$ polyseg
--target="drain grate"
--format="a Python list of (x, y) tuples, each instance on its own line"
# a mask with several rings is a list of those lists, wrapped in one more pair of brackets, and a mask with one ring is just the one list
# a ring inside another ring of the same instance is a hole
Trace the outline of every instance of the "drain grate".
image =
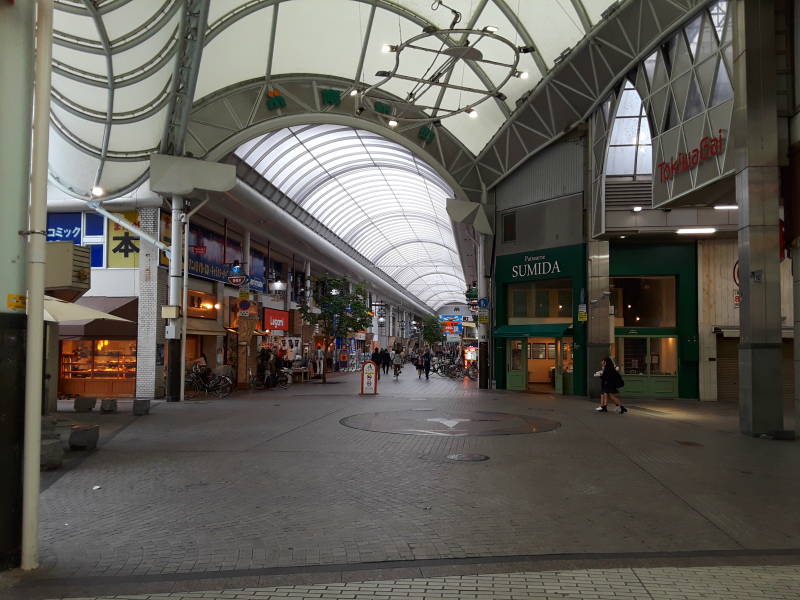
[(452, 454), (447, 456), (448, 459), (453, 461), (468, 462), (479, 462), (489, 460), (489, 456), (480, 454)]

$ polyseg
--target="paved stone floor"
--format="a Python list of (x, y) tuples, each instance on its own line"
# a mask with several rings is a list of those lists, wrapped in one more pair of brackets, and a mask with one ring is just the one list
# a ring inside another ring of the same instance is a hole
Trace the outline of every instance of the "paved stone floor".
[[(245, 393), (226, 399), (157, 405), (147, 417), (118, 416), (97, 450), (48, 478), (41, 499), (42, 568), (34, 574), (13, 574), (0, 583), (0, 596), (26, 599), (249, 588), (518, 572), (533, 585), (551, 571), (621, 568), (621, 579), (633, 577), (628, 569), (737, 567), (758, 580), (775, 576), (776, 586), (798, 585), (791, 564), (800, 564), (800, 443), (751, 439), (737, 433), (736, 407), (683, 401), (632, 402), (629, 414), (597, 414), (586, 399), (506, 392), (479, 392), (472, 383), (433, 378), (426, 382), (407, 369), (398, 383), (384, 377), (380, 397), (358, 397), (355, 376), (342, 376), (329, 385), (302, 384), (283, 391)], [(548, 432), (512, 435), (448, 435), (449, 415), (476, 411), (555, 420), (561, 426)], [(339, 421), (351, 415), (432, 408), (436, 435), (395, 434), (344, 427)], [(453, 462), (446, 457), (459, 452), (489, 455), (485, 462)]]
[(554, 571), (373, 581), (233, 589), (222, 591), (182, 592), (173, 594), (131, 595), (107, 596), (91, 600), (131, 599), (148, 600), (261, 600), (295, 598), (316, 598), (322, 600), (458, 599), (469, 600), (563, 599), (696, 600), (704, 599), (733, 600), (796, 600), (800, 595), (800, 569), (793, 567), (652, 568)]

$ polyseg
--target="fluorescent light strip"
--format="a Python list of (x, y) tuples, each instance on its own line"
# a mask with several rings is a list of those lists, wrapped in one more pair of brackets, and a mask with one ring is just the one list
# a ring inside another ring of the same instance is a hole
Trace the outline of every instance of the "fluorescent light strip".
[(712, 234), (716, 233), (716, 228), (683, 228), (677, 230), (675, 234)]
[(736, 205), (715, 205), (713, 208), (716, 210), (738, 210), (738, 206)]

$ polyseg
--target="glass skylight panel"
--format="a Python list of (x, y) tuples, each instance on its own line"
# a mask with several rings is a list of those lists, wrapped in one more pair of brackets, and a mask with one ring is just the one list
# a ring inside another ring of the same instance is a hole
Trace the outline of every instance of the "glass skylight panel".
[(236, 153), (251, 165), (258, 162), (259, 172), (347, 243), (390, 276), (396, 275), (398, 283), (409, 286), (422, 283), (425, 291), (451, 290), (449, 294), (463, 293), (463, 273), (446, 207), (446, 200), (453, 192), (430, 167), (417, 159), (406, 149), (375, 134), (335, 125), (312, 125), (292, 128), (261, 138), (257, 144), (246, 144)]

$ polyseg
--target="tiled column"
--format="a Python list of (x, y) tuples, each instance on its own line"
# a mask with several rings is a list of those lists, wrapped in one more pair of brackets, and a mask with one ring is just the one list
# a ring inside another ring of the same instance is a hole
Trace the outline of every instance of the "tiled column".
[[(159, 251), (155, 246), (141, 239), (139, 267), (139, 284), (137, 358), (136, 396), (140, 398), (158, 398), (163, 396), (165, 391), (164, 360), (164, 321), (161, 317), (161, 306), (166, 304), (167, 284), (166, 270), (159, 268)], [(140, 227), (146, 232), (159, 237), (160, 212), (158, 208), (139, 209)]]
[(783, 425), (779, 244), (779, 188), (775, 50), (774, 3), (736, 0), (734, 18), (734, 128), (737, 202), (739, 206), (738, 244), (739, 248), (741, 303), (740, 307), (739, 398), (740, 430), (747, 435), (758, 435), (782, 430)]

